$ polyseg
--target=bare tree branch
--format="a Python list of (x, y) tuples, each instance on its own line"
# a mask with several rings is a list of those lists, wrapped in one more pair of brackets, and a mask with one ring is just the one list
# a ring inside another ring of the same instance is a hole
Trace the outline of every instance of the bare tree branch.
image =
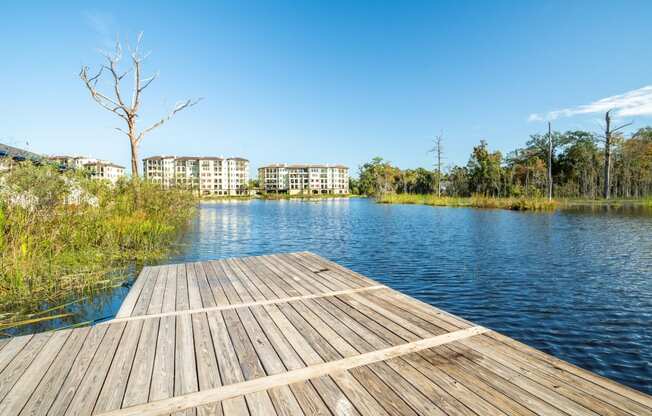
[(115, 95), (116, 99), (120, 106), (124, 108), (125, 104), (122, 98), (121, 93), (120, 82), (122, 79), (129, 71), (126, 72), (122, 75), (118, 75), (117, 69), (117, 65), (121, 59), (121, 46), (117, 42), (116, 47), (117, 53), (113, 56), (108, 56), (105, 58), (109, 61), (109, 66), (104, 66), (111, 74), (113, 78), (114, 90)]
[(120, 132), (124, 134), (128, 137), (130, 137), (128, 132), (122, 129), (123, 128), (116, 127), (115, 129)]
[(168, 115), (144, 130), (139, 134), (136, 143), (140, 143), (145, 134), (164, 124), (165, 122), (169, 120), (177, 113), (185, 109), (194, 106), (204, 98), (200, 98), (195, 100), (190, 100), (190, 99), (186, 101), (181, 103), (177, 103), (175, 107)]
[(612, 132), (613, 133), (617, 132), (618, 131), (631, 125), (633, 125), (633, 122), (629, 122), (613, 129)]
[(158, 78), (159, 74), (158, 70), (154, 75), (150, 77), (143, 80), (142, 81), (143, 85), (139, 87), (139, 92), (141, 92), (149, 86), (151, 82)]
[[(127, 114), (126, 110), (117, 102), (97, 90), (97, 83), (102, 73), (102, 69), (94, 76), (90, 78), (88, 76), (88, 67), (82, 67), (80, 74), (80, 78), (83, 80), (93, 99), (100, 105), (106, 109), (116, 114), (126, 120)], [(119, 109), (124, 112), (120, 114)]]

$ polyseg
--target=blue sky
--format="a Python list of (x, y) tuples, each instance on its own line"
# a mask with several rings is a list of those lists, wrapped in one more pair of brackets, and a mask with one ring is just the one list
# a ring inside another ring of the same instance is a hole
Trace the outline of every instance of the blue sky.
[(115, 129), (121, 121), (92, 102), (77, 75), (82, 64), (97, 68), (103, 59), (96, 50), (110, 47), (116, 35), (133, 40), (139, 31), (144, 31), (144, 48), (153, 52), (146, 62), (145, 71), (160, 71), (160, 78), (145, 92), (141, 125), (151, 124), (182, 98), (205, 97), (203, 101), (144, 138), (140, 156), (158, 154), (243, 156), (251, 160), (253, 168), (271, 162), (305, 162), (344, 163), (353, 168), (378, 155), (402, 167), (432, 166), (431, 137), (443, 130), (447, 163), (465, 163), (473, 146), (485, 138), (492, 148), (507, 151), (524, 144), (529, 134), (545, 131), (545, 120), (552, 119), (554, 128), (599, 130), (598, 119), (605, 106), (615, 106), (621, 119), (635, 122), (633, 129), (652, 123), (652, 80), (652, 3), (648, 1), (579, 1), (321, 2), (119, 2), (29, 2), (9, 1), (0, 3), (0, 141), (40, 152), (90, 155), (128, 165), (129, 143)]

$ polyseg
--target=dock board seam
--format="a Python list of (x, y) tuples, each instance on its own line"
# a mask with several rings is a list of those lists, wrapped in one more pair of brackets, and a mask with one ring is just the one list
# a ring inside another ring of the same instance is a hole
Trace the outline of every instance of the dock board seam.
[(164, 415), (195, 407), (273, 388), (287, 385), (327, 375), (331, 373), (349, 370), (358, 367), (364, 366), (458, 341), (474, 336), (486, 333), (491, 330), (480, 326), (472, 327), (416, 341), (337, 360), (314, 365), (282, 373), (187, 394), (171, 398), (151, 402), (144, 404), (102, 413), (95, 416), (128, 416), (145, 415), (149, 416)]
[(384, 285), (376, 285), (361, 288), (351, 289), (313, 294), (259, 301), (216, 306), (175, 311), (165, 312), (155, 314), (131, 316), (118, 318), (98, 323), (97, 325), (104, 325), (116, 323), (125, 322), (136, 320), (149, 319), (205, 312), (227, 310), (249, 307), (279, 304), (284, 303), (303, 300), (345, 295), (356, 294), (362, 292), (384, 289), (389, 289)]

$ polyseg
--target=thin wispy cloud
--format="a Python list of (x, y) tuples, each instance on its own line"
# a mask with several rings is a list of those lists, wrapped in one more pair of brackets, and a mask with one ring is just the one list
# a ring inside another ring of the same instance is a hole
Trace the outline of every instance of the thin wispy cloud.
[(83, 11), (83, 17), (86, 25), (91, 29), (102, 39), (103, 48), (109, 48), (113, 46), (116, 40), (116, 36), (114, 20), (111, 14), (94, 11)]
[(551, 111), (547, 113), (538, 113), (530, 114), (528, 118), (529, 122), (549, 121), (564, 117), (571, 117), (577, 115), (603, 113), (612, 109), (616, 117), (648, 116), (652, 115), (652, 84), (623, 94), (607, 97), (588, 104), (559, 110)]

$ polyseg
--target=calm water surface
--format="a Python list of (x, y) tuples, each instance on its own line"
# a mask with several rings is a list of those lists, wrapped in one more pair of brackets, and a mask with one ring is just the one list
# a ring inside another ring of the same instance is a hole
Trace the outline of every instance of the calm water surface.
[[(412, 205), (379, 205), (364, 199), (342, 199), (317, 202), (285, 201), (258, 201), (202, 204), (178, 254), (165, 262), (179, 262), (293, 251), (312, 251), (412, 296), (588, 369), (652, 394), (652, 215), (634, 210), (567, 210), (555, 213), (525, 213), (500, 210), (482, 210), (459, 208), (436, 208)], [(100, 317), (110, 316), (116, 312), (127, 289), (118, 289), (110, 296), (96, 298), (83, 308), (82, 315)]]

